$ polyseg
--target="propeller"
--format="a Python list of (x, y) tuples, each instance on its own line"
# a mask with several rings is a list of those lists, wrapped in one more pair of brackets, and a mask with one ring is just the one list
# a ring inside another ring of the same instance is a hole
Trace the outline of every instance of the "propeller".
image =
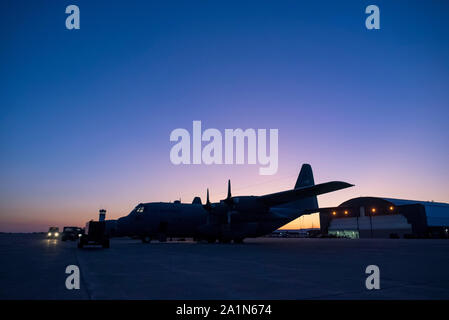
[(209, 189), (207, 188), (206, 202), (203, 207), (207, 213), (207, 220), (206, 227), (213, 236), (218, 236), (218, 238), (226, 239), (226, 237), (230, 237), (233, 210), (235, 201), (232, 197), (231, 188), (231, 183), (229, 178), (228, 182), (227, 197), (223, 200), (218, 203), (211, 204), (210, 200)]
[(227, 197), (224, 201), (228, 206), (232, 206), (234, 202), (232, 198), (231, 191), (231, 183), (229, 178), (228, 183), (228, 188)]
[[(209, 214), (215, 216), (214, 220), (215, 219), (222, 220), (225, 216), (226, 218), (225, 220), (228, 225), (230, 223), (231, 217), (230, 218), (232, 208), (234, 204), (234, 201), (232, 197), (231, 188), (231, 183), (228, 179), (228, 185), (227, 198), (214, 205), (210, 202), (209, 193), (209, 189), (207, 189), (207, 197), (206, 202), (203, 207)], [(207, 218), (210, 219), (210, 217)]]
[(210, 202), (209, 195), (209, 190), (207, 187), (207, 198), (205, 206), (204, 204), (203, 207), (204, 209), (210, 212), (212, 208), (212, 206)]
[(224, 201), (224, 202), (227, 206), (226, 211), (226, 220), (227, 224), (230, 224), (231, 222), (231, 212), (234, 206), (234, 201), (231, 194), (231, 183), (229, 178), (228, 183), (228, 190), (227, 197)]

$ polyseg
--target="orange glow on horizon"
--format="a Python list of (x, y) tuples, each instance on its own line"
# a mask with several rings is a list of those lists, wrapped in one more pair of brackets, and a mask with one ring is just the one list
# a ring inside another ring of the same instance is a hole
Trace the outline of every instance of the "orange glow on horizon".
[[(98, 218), (98, 210), (103, 207), (107, 210), (106, 219), (115, 219), (127, 215), (138, 203), (155, 202), (168, 202), (181, 198), (183, 203), (191, 203), (194, 196), (200, 196), (204, 204), (206, 197), (206, 189), (209, 188), (211, 202), (217, 202), (227, 196), (227, 178), (232, 179), (232, 196), (247, 195), (262, 195), (291, 189), (296, 180), (301, 162), (296, 162), (289, 165), (280, 167), (278, 175), (274, 177), (259, 176), (255, 168), (247, 165), (222, 167), (218, 171), (216, 166), (204, 167), (187, 166), (181, 167), (174, 167), (170, 164), (151, 167), (137, 168), (131, 178), (112, 173), (106, 180), (94, 175), (88, 179), (83, 177), (75, 179), (59, 180), (54, 184), (31, 183), (28, 179), (25, 185), (11, 190), (8, 197), (4, 197), (0, 209), (0, 232), (22, 232), (47, 231), (49, 226), (61, 227), (71, 225), (83, 227), (87, 221)], [(318, 196), (319, 207), (335, 207), (350, 199), (362, 196), (387, 197), (401, 199), (434, 200), (438, 202), (449, 202), (443, 185), (424, 187), (419, 190), (414, 187), (409, 175), (400, 176), (395, 169), (393, 184), (388, 184), (369, 175), (370, 170), (342, 172), (326, 163), (321, 165), (312, 159), (310, 162), (314, 171), (316, 184), (333, 180), (343, 180), (355, 184), (356, 187), (346, 189)], [(320, 228), (319, 213), (303, 216), (283, 226), (282, 229)], [(133, 183), (125, 182), (134, 177)], [(381, 175), (386, 175), (384, 167)], [(98, 180), (102, 181), (99, 188)], [(396, 212), (394, 207), (390, 212)]]
[(314, 228), (315, 229), (320, 228), (320, 226), (319, 213), (313, 213), (315, 214), (304, 215), (281, 227), (280, 229), (310, 229)]

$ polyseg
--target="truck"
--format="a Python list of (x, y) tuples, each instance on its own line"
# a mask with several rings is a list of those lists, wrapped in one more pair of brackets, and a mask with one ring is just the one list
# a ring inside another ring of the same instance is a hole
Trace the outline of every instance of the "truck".
[(59, 228), (57, 227), (49, 227), (49, 229), (47, 235), (47, 239), (58, 239), (59, 237)]
[(81, 235), (78, 240), (78, 248), (82, 248), (87, 245), (100, 245), (104, 248), (109, 248), (110, 244), (108, 235), (106, 234), (105, 221), (96, 221), (90, 220), (92, 221), (87, 222), (84, 231)]
[(76, 241), (83, 233), (83, 232), (82, 228), (69, 226), (67, 226), (63, 228), (63, 231), (61, 236), (61, 240), (64, 241), (70, 240), (72, 241)]

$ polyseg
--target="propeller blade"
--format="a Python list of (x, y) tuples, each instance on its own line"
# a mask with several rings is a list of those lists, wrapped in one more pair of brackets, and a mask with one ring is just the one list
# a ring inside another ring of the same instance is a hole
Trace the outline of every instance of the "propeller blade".
[(212, 206), (210, 202), (209, 194), (209, 190), (207, 187), (207, 198), (206, 203), (207, 204), (203, 205), (203, 208), (209, 212), (210, 214), (212, 210)]
[(227, 197), (224, 201), (228, 207), (232, 207), (234, 203), (233, 198), (232, 200), (231, 187), (231, 183), (229, 178), (228, 183), (228, 190)]

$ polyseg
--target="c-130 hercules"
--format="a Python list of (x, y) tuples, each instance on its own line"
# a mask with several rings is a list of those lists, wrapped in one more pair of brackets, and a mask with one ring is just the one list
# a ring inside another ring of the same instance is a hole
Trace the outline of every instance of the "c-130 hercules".
[(353, 186), (347, 182), (333, 181), (315, 185), (311, 165), (303, 164), (294, 188), (290, 190), (259, 196), (232, 196), (230, 182), (228, 180), (228, 191), (227, 198), (217, 203), (210, 203), (209, 198), (209, 190), (207, 190), (207, 202), (203, 205), (200, 198), (196, 197), (191, 204), (185, 204), (178, 201), (171, 203), (156, 202), (139, 204), (129, 215), (118, 219), (114, 234), (118, 236), (129, 236), (141, 238), (143, 242), (149, 242), (154, 239), (165, 242), (167, 237), (193, 238), (197, 240), (205, 240), (211, 243), (218, 241), (225, 243), (232, 241), (240, 244), (244, 238), (264, 236), (302, 215), (318, 211), (317, 195), (335, 191)]

